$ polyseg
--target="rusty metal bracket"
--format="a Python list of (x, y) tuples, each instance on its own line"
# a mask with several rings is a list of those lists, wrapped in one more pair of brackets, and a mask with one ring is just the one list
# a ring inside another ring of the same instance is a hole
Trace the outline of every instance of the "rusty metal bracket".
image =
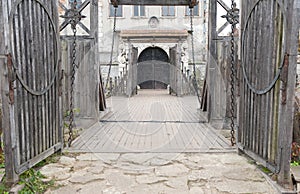
[(283, 65), (281, 74), (280, 76), (280, 80), (282, 81), (282, 85), (281, 92), (282, 90), (281, 96), (282, 94), (281, 100), (281, 104), (284, 105), (286, 104), (287, 96), (287, 86), (288, 76), (289, 60), (289, 55), (287, 52), (284, 57)]
[(60, 97), (61, 96), (62, 96), (63, 91), (62, 86), (63, 88), (64, 73), (64, 70), (61, 70), (61, 73), (59, 79), (59, 93), (58, 91)]
[(71, 8), (69, 9), (67, 9), (61, 2), (60, 5), (65, 11), (64, 15), (60, 15), (60, 17), (65, 19), (65, 20), (60, 26), (60, 31), (61, 31), (69, 24), (70, 24), (72, 29), (76, 28), (77, 24), (78, 25), (85, 31), (86, 31), (89, 35), (90, 31), (81, 21), (83, 19), (87, 17), (81, 14), (81, 13), (86, 6), (90, 3), (90, 1), (86, 1), (86, 2), (78, 6), (77, 2), (76, 1), (72, 3), (71, 4)]
[(9, 94), (10, 104), (14, 104), (14, 88), (13, 83), (15, 80), (15, 75), (13, 67), (12, 56), (10, 53), (7, 56), (7, 63), (8, 73), (9, 89)]
[(111, 3), (114, 7), (118, 7), (119, 2), (117, 1), (119, 0), (111, 0)]
[(192, 8), (197, 5), (198, 1), (196, 0), (190, 0), (189, 4), (189, 8)]

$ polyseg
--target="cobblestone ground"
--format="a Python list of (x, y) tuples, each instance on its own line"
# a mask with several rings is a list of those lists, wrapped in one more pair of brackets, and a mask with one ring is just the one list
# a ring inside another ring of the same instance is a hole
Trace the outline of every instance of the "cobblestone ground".
[(196, 194), (239, 193), (276, 193), (272, 186), (265, 180), (260, 171), (245, 158), (234, 153), (210, 154), (177, 154), (173, 153), (125, 154), (87, 153), (70, 156), (61, 156), (60, 160), (56, 163), (46, 165), (40, 171), (49, 178), (54, 178), (57, 184), (62, 185), (55, 190), (50, 190), (45, 193), (55, 193), (59, 194), (70, 193), (84, 193), (91, 194), (95, 193), (112, 194), (129, 194), (133, 193), (140, 194), (148, 193), (167, 194), (177, 194), (192, 193)]

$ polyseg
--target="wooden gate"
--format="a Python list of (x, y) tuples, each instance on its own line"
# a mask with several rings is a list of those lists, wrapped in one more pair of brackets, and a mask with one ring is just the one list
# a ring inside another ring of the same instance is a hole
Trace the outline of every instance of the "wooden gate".
[(243, 0), (241, 10), (242, 10), (241, 21), (241, 69), (239, 70), (240, 78), (240, 88), (238, 96), (239, 103), (238, 118), (238, 136), (237, 141), (239, 149), (247, 154), (274, 172), (279, 175), (279, 182), (284, 184), (290, 181), (290, 159), (292, 135), (294, 94), (296, 75), (297, 33), (298, 27), (298, 22), (296, 6), (297, 1), (289, 0)]
[(3, 112), (3, 126), (5, 138), (5, 149), (6, 177), (8, 182), (13, 182), (18, 179), (18, 175), (63, 147), (62, 138), (61, 101), (59, 49), (57, 2), (46, 0), (2, 0), (0, 3), (0, 19), (1, 25), (0, 32), (0, 54), (6, 54), (6, 59), (1, 58), (0, 63), (1, 72)]

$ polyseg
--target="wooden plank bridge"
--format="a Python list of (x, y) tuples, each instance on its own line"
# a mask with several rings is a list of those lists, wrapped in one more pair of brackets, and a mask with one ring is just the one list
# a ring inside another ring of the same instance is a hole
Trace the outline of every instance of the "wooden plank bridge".
[(141, 90), (139, 94), (131, 98), (121, 97), (113, 97), (108, 100), (109, 105), (112, 109), (111, 113), (102, 119), (96, 124), (82, 133), (74, 142), (69, 151), (86, 152), (216, 152), (235, 151), (230, 145), (230, 142), (220, 135), (218, 131), (212, 127), (202, 119), (200, 114), (197, 110), (197, 98), (194, 96), (178, 97), (168, 95), (167, 90)]
[[(229, 142), (197, 112), (197, 98), (192, 96), (178, 97), (168, 95), (166, 91), (141, 91), (131, 98), (119, 97), (111, 97), (106, 101), (112, 111), (95, 125), (85, 131), (74, 141), (70, 151), (79, 152), (221, 152), (239, 150), (273, 172), (278, 178), (277, 182), (282, 186), (288, 188), (291, 184), (290, 172), (291, 144), (293, 140), (294, 92), (296, 81), (296, 63), (298, 44), (300, 4), (298, 0), (240, 0), (240, 28), (235, 30), (235, 19), (239, 16), (233, 0), (230, 7), (221, 0), (212, 0), (207, 2), (207, 59), (202, 111), (210, 122), (227, 117), (236, 116), (237, 123), (232, 123), (232, 133), (236, 132), (236, 150), (231, 147)], [(6, 179), (7, 183), (15, 183), (21, 174), (52, 154), (63, 149), (63, 113), (73, 109), (69, 104), (73, 104), (81, 110), (78, 117), (96, 119), (100, 111), (104, 111), (106, 103), (100, 63), (100, 55), (105, 53), (98, 45), (106, 42), (108, 33), (100, 32), (98, 12), (104, 17), (105, 4), (98, 6), (98, 0), (84, 0), (78, 9), (74, 3), (69, 9), (61, 2), (58, 10), (58, 1), (36, 0), (27, 1), (17, 0), (1, 0), (0, 6), (0, 88), (3, 114), (2, 125), (4, 136)], [(136, 34), (126, 37), (123, 33), (133, 28), (129, 25), (118, 33), (118, 40), (128, 45), (128, 62), (123, 69), (124, 83), (122, 92), (129, 96), (135, 93), (137, 84), (139, 44), (144, 43), (170, 43), (169, 51), (170, 65), (174, 67), (170, 74), (170, 88), (179, 96), (183, 95), (181, 63), (183, 41), (182, 36), (175, 33), (171, 36), (162, 36), (167, 32), (160, 29), (170, 28), (162, 24), (156, 34), (150, 28), (148, 32), (156, 36), (140, 40)], [(81, 21), (77, 24), (87, 35), (82, 36), (78, 35), (62, 37), (60, 42), (59, 32), (78, 18), (69, 18), (72, 12), (76, 16), (86, 8), (90, 30)], [(164, 1), (152, 0), (114, 0), (105, 2), (117, 5), (194, 5), (199, 1), (191, 0), (168, 0)], [(224, 9), (229, 20), (217, 30), (219, 8)], [(221, 37), (219, 33), (232, 22), (232, 37)], [(61, 17), (66, 19), (59, 28), (59, 9), (64, 10), (65, 14)], [(193, 40), (190, 34), (186, 31), (184, 36)], [(100, 33), (104, 41), (99, 41)], [(236, 105), (229, 109), (228, 104)]]

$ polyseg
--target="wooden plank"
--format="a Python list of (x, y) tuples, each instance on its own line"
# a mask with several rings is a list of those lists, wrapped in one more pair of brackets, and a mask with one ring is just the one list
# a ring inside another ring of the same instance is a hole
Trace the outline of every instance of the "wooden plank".
[[(28, 46), (27, 50), (29, 50), (29, 56), (27, 66), (28, 72), (26, 76), (27, 84), (28, 82), (29, 87), (36, 91), (38, 91), (40, 86), (39, 77), (40, 75), (39, 70), (40, 72), (39, 65), (38, 65), (40, 61), (36, 59), (39, 57), (37, 55), (40, 50), (35, 47), (39, 44), (31, 45), (30, 42), (31, 41), (36, 44), (35, 38), (37, 35), (37, 31), (31, 23), (35, 23), (33, 14), (34, 10), (33, 6), (34, 6), (35, 2), (33, 2), (29, 1), (27, 5), (28, 7), (26, 8), (28, 11), (27, 15), (28, 19), (27, 23), (29, 34), (28, 38), (29, 38)], [(28, 143), (28, 151), (27, 149), (28, 154), (28, 158), (27, 160), (32, 158), (36, 155), (34, 153), (35, 147), (34, 148), (35, 143), (35, 140), (34, 135), (35, 131), (39, 129), (39, 122), (42, 122), (41, 121), (38, 117), (39, 112), (37, 99), (38, 97), (34, 95), (30, 94), (29, 105), (27, 112), (31, 113), (30, 114), (29, 119), (29, 127), (27, 131), (27, 136), (26, 140)]]
[[(271, 114), (272, 116), (271, 109), (271, 100), (272, 92), (267, 94), (266, 95), (266, 100), (265, 104), (266, 112), (266, 117), (264, 123), (265, 126), (264, 135), (263, 150), (262, 157), (268, 159), (269, 159), (268, 155), (269, 149), (269, 143), (270, 139), (269, 136), (271, 129), (270, 130), (271, 125), (270, 122), (272, 119)], [(269, 84), (272, 80), (272, 70), (273, 68), (274, 69), (274, 63), (272, 63), (272, 50), (270, 49), (268, 49), (267, 56), (267, 64), (270, 64), (270, 67), (273, 67), (271, 68), (266, 68), (266, 75), (267, 73), (266, 79)], [(272, 0), (270, 3), (269, 1), (268, 8), (269, 14), (271, 18), (274, 17), (273, 6), (274, 2)], [(270, 22), (269, 31), (271, 31), (270, 36), (273, 40), (274, 34), (274, 23), (272, 19)], [(274, 48), (273, 46), (273, 42), (274, 41), (270, 40), (267, 43), (267, 47), (270, 48)]]
[[(53, 30), (52, 37), (52, 51), (53, 53), (52, 60), (53, 76), (56, 76), (53, 86), (53, 130), (52, 135), (53, 141), (51, 146), (55, 145), (61, 142), (57, 142), (57, 138), (58, 122), (59, 122), (58, 115), (60, 110), (57, 103), (59, 102), (58, 96), (59, 80), (59, 74), (60, 73), (56, 72), (56, 68), (60, 69), (59, 68), (59, 64), (56, 64), (56, 58), (54, 54), (57, 52), (57, 58), (60, 55), (59, 50), (56, 49), (55, 41), (54, 41), (57, 34), (53, 33), (55, 32)], [(58, 21), (58, 15), (57, 6), (57, 2), (53, 1), (49, 1), (48, 4), (51, 10), (51, 17), (54, 21)], [(56, 22), (54, 28), (57, 29)], [(57, 75), (54, 74), (58, 73)], [(59, 44), (59, 43), (60, 42), (56, 43)]]
[[(19, 152), (20, 152), (21, 156), (21, 164), (25, 162), (26, 162), (27, 158), (28, 146), (27, 136), (28, 134), (27, 132), (30, 126), (29, 125), (29, 114), (33, 113), (28, 111), (29, 107), (30, 96), (27, 91), (22, 88), (24, 87), (21, 87), (21, 94), (20, 98), (24, 100), (21, 105), (22, 107), (17, 107), (18, 110), (20, 108), (21, 114), (21, 131), (20, 136), (21, 144)], [(29, 38), (27, 33), (25, 33), (21, 35), (22, 49), (24, 51), (23, 55), (21, 55), (22, 60), (22, 64), (20, 66), (20, 74), (25, 82), (26, 83), (28, 84), (27, 79), (28, 70), (26, 67), (27, 64), (30, 64), (28, 51), (29, 52), (30, 52), (26, 44)], [(27, 28), (26, 23), (27, 12), (26, 7), (27, 2), (22, 4), (22, 8), (20, 5), (20, 10), (19, 10), (21, 17), (20, 15), (20, 19), (21, 27), (22, 31), (26, 32), (25, 29)]]
[[(42, 120), (43, 120), (40, 137), (40, 145), (38, 151), (39, 154), (45, 150), (46, 150), (48, 140), (47, 139), (47, 134), (49, 118), (48, 119), (49, 111), (48, 99), (49, 95), (48, 93), (44, 95), (43, 94), (42, 103), (42, 107), (43, 105), (42, 112)], [(45, 27), (41, 29), (41, 33), (42, 37), (41, 41), (45, 43), (44, 44), (42, 48), (42, 53), (43, 53), (42, 57), (42, 61), (46, 64), (48, 64), (48, 60), (47, 41), (47, 32), (48, 28), (46, 25)], [(48, 69), (47, 65), (44, 65), (43, 74), (44, 78), (44, 82), (45, 86), (49, 84), (49, 76)], [(46, 16), (41, 7), (39, 7), (39, 11), (38, 12), (41, 18), (40, 19), (42, 24), (46, 23)]]
[(25, 163), (21, 165), (20, 166), (16, 172), (20, 174), (27, 170), (29, 168), (35, 165), (41, 161), (45, 159), (50, 156), (62, 147), (61, 143), (57, 144), (56, 144), (48, 148), (48, 149), (41, 153), (37, 156), (31, 159), (30, 159)]
[(227, 4), (222, 0), (217, 0), (218, 4), (222, 6), (224, 10), (225, 9), (228, 13), (231, 8), (227, 6)]
[(207, 109), (208, 117), (208, 121), (210, 121), (211, 120), (212, 112), (214, 109), (214, 101), (215, 93), (214, 95), (215, 79), (214, 81), (216, 68), (215, 60), (217, 57), (216, 43), (217, 35), (217, 28), (216, 30), (217, 22), (217, 1), (209, 1), (209, 7), (208, 14), (209, 12), (208, 21), (208, 48), (209, 52), (208, 57), (208, 62), (207, 66), (208, 70), (207, 73), (208, 73), (207, 77), (208, 89), (208, 106), (207, 104), (208, 110)]
[[(249, 89), (246, 83), (243, 75), (244, 86), (244, 90), (243, 92), (244, 96), (244, 100), (241, 102), (242, 108), (244, 111), (244, 116), (242, 121), (240, 122), (243, 122), (245, 127), (241, 128), (240, 130), (243, 132), (244, 136), (243, 142), (244, 146), (250, 147), (249, 146), (248, 140), (249, 134), (249, 130), (247, 130), (248, 126), (248, 109), (250, 106), (249, 102), (248, 104), (249, 94)], [(245, 55), (246, 51), (247, 53), (246, 48), (243, 47), (242, 50), (243, 52), (241, 57), (242, 59), (243, 60), (246, 60), (246, 56), (247, 57), (250, 55)], [(247, 1), (243, 1), (242, 4), (244, 8), (246, 7), (246, 5)], [(243, 25), (241, 25), (244, 30), (245, 28), (245, 22), (243, 19), (242, 22)], [(247, 37), (247, 38), (244, 43), (244, 44), (247, 43), (248, 39), (248, 34), (247, 36), (243, 34), (243, 35)], [(242, 66), (245, 66), (245, 63), (242, 61)], [(248, 68), (244, 67), (246, 70), (248, 73)], [(243, 46), (243, 43), (240, 44)], [(247, 33), (245, 32), (243, 31), (243, 33)], [(246, 10), (246, 9), (243, 10), (245, 10), (244, 13)], [(245, 105), (247, 104), (248, 106)]]
[[(45, 146), (43, 146), (43, 150), (39, 150), (41, 151), (43, 151), (45, 150), (50, 146), (51, 142), (50, 137), (49, 139), (51, 132), (50, 134), (51, 122), (51, 94), (49, 90), (45, 95), (46, 116), (46, 120), (44, 121), (45, 129), (44, 142), (45, 140)], [(47, 85), (50, 84), (51, 76), (51, 69), (48, 65), (51, 63), (50, 54), (50, 50), (51, 46), (49, 40), (49, 36), (50, 30), (49, 25), (47, 25), (45, 26), (44, 37), (44, 45), (45, 53), (44, 60), (45, 64), (48, 64), (45, 67), (45, 78), (46, 82), (45, 82)], [(46, 14), (41, 10), (43, 14), (43, 23), (47, 23), (50, 21), (49, 20)]]
[[(224, 150), (224, 147), (228, 148), (228, 144), (221, 138), (220, 138), (216, 132), (202, 124), (195, 121), (200, 120), (194, 115), (198, 113), (193, 105), (197, 103), (196, 97), (184, 97), (183, 99), (172, 96), (168, 96), (165, 90), (165, 94), (159, 93), (152, 95), (148, 92), (143, 95), (143, 91), (140, 91), (138, 96), (127, 99), (123, 97), (112, 97), (113, 110), (116, 111), (114, 115), (107, 118), (107, 122), (103, 122), (101, 126), (94, 126), (89, 130), (86, 131), (74, 142), (72, 150), (82, 151), (113, 152), (142, 152), (146, 151), (153, 152), (167, 152), (182, 151), (186, 152), (193, 151), (201, 151)], [(125, 99), (129, 103), (124, 103)], [(180, 124), (176, 121), (182, 121)], [(199, 131), (201, 128), (203, 132)], [(208, 143), (210, 147), (206, 145)]]
[[(61, 62), (59, 62), (57, 65), (56, 62), (55, 60), (54, 62), (57, 66), (57, 73), (55, 82), (54, 86), (55, 90), (55, 108), (54, 108), (56, 115), (55, 113), (55, 118), (54, 137), (54, 144), (63, 143), (62, 137), (63, 136), (59, 137), (59, 133), (63, 134), (62, 133), (62, 125), (61, 121), (62, 111), (60, 103), (61, 93), (60, 95), (61, 86), (60, 82), (61, 76)], [(58, 10), (57, 5), (55, 1), (51, 1), (52, 9), (52, 16), (54, 20), (54, 21), (58, 21)], [(60, 54), (59, 49), (58, 51), (56, 47), (54, 47), (54, 51), (56, 51), (58, 55), (57, 56), (59, 60), (60, 61)], [(59, 26), (55, 25), (55, 28), (58, 32), (58, 27)], [(57, 42), (58, 40), (57, 44), (60, 45), (60, 42), (58, 38)], [(54, 34), (54, 36), (58, 37), (58, 34)], [(56, 58), (53, 59), (56, 60)]]
[[(37, 51), (42, 52), (38, 54), (38, 52), (32, 52), (35, 53), (36, 64), (37, 62), (38, 64), (43, 61), (43, 45), (39, 43), (43, 42), (42, 39), (42, 35), (40, 26), (41, 26), (40, 14), (40, 10), (38, 4), (34, 2), (32, 10), (32, 17), (31, 15), (34, 24), (37, 24), (33, 26), (33, 30), (36, 37), (34, 40), (34, 45), (39, 48), (35, 48), (36, 50)], [(43, 97), (38, 96), (40, 97), (37, 97), (37, 103), (34, 111), (37, 111), (37, 118), (36, 118), (38, 122), (36, 127), (32, 134), (33, 138), (32, 144), (33, 144), (34, 151), (33, 149), (33, 156), (38, 155), (39, 151), (39, 148), (42, 147), (42, 137), (43, 119), (42, 114), (43, 116)], [(40, 77), (41, 81), (38, 81), (38, 88), (43, 88), (45, 85), (43, 80), (45, 76), (44, 77), (44, 72), (43, 68), (38, 65), (37, 65), (39, 69), (34, 73), (39, 73), (41, 78)]]
[[(14, 35), (12, 38), (15, 44), (14, 45), (14, 50), (12, 47), (12, 55), (16, 56), (15, 57), (16, 62), (19, 64), (21, 64), (21, 59), (19, 55), (19, 51), (23, 49), (21, 49), (21, 44), (20, 37), (18, 34), (14, 33)], [(15, 143), (16, 147), (16, 151), (20, 149), (20, 145), (18, 141), (20, 136), (20, 130), (21, 124), (19, 124), (21, 119), (20, 117), (21, 113), (21, 111), (17, 111), (19, 116), (16, 120), (17, 124), (15, 126), (15, 134), (17, 138)], [(19, 82), (16, 82), (16, 95), (19, 96), (22, 91), (21, 92), (21, 87)], [(15, 159), (14, 163), (15, 162), (19, 164), (21, 159), (19, 152), (17, 151), (18, 155), (17, 153), (14, 158)], [(15, 20), (11, 22), (13, 22), (13, 27), (15, 30), (19, 30), (20, 24), (19, 26), (19, 22), (15, 22)], [(21, 100), (21, 102), (17, 99), (16, 98), (15, 105), (16, 103), (19, 107), (22, 102)]]
[[(48, 138), (50, 139), (50, 143), (48, 148), (54, 145), (54, 138), (53, 138), (55, 123), (55, 111), (56, 113), (55, 106), (55, 100), (56, 102), (55, 95), (55, 87), (52, 87), (49, 92), (50, 98), (49, 97), (50, 109), (50, 123), (49, 134)], [(55, 67), (54, 55), (55, 51), (54, 44), (54, 39), (55, 35), (52, 28), (51, 29), (51, 25), (48, 32), (49, 33), (48, 36), (49, 47), (46, 49), (48, 49), (50, 53), (49, 58), (50, 59), (48, 64), (50, 73), (49, 82), (55, 75), (55, 71), (54, 67)], [(48, 2), (49, 11), (51, 16), (52, 18), (53, 16), (53, 11), (51, 8), (51, 2)], [(48, 21), (50, 24), (49, 18)]]
[[(269, 14), (267, 4), (268, 6), (268, 2), (263, 2), (262, 5), (262, 11), (263, 9), (262, 18), (262, 23), (260, 31), (261, 35), (259, 36), (263, 39), (261, 39), (261, 47), (262, 53), (261, 51), (259, 55), (260, 59), (260, 64), (267, 64), (265, 65), (260, 65), (259, 73), (258, 88), (262, 89), (269, 85), (267, 78), (268, 77), (267, 72), (268, 67), (269, 69), (269, 65), (266, 58), (267, 52), (266, 45), (268, 42), (269, 37), (266, 35), (267, 24), (265, 23), (270, 22), (266, 20), (265, 14)], [(267, 94), (265, 94), (259, 96), (259, 117), (258, 122), (259, 120), (258, 131), (258, 138), (257, 153), (261, 156), (263, 155), (264, 135), (266, 130), (265, 121), (267, 117), (266, 106), (267, 102), (266, 101)]]
[[(247, 45), (250, 43), (250, 47), (249, 50), (251, 54), (246, 60), (250, 62), (247, 64), (249, 74), (248, 75), (250, 83), (253, 84), (254, 79), (253, 77), (254, 67), (255, 69), (254, 65), (251, 65), (251, 63), (255, 64), (254, 56), (255, 54), (255, 49), (254, 49), (256, 45), (255, 45), (257, 37), (256, 36), (256, 25), (253, 25), (257, 20), (255, 16), (256, 12), (257, 11), (255, 11), (250, 21), (249, 28), (248, 26), (249, 33)], [(248, 121), (247, 125), (249, 126), (248, 131), (249, 129), (248, 138), (248, 146), (251, 150), (253, 147), (253, 136), (254, 138), (253, 126), (255, 123), (253, 122), (254, 112), (255, 103), (254, 100), (254, 95), (248, 86), (247, 85), (248, 91), (247, 89), (248, 100), (248, 104), (250, 109), (248, 109), (246, 114), (248, 117)], [(253, 32), (253, 37), (252, 35)], [(246, 107), (247, 108), (247, 104)]]
[[(276, 83), (273, 93), (272, 100), (272, 110), (273, 108), (272, 117), (272, 132), (270, 135), (271, 140), (270, 141), (270, 160), (274, 163), (276, 163), (277, 150), (278, 150), (277, 146), (278, 138), (278, 115), (279, 101), (280, 83)], [(273, 41), (273, 46), (274, 48), (278, 48), (278, 39), (279, 35), (278, 30), (278, 21), (280, 18), (280, 16), (278, 16), (278, 4), (274, 3), (273, 9), (274, 11), (274, 15), (277, 19), (274, 26), (273, 27), (274, 34)], [(274, 65), (274, 69), (279, 69), (277, 68), (281, 65), (278, 62), (278, 57), (276, 49), (275, 49), (272, 54), (273, 61)]]

